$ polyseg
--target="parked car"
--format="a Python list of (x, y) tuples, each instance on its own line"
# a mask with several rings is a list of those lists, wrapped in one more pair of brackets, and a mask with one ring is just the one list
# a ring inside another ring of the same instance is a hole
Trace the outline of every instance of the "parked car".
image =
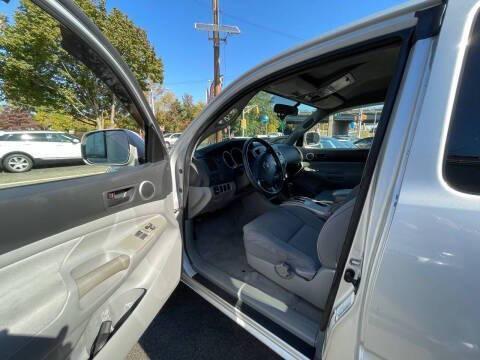
[(169, 133), (164, 136), (164, 138), (165, 142), (168, 148), (172, 147), (176, 143), (178, 139), (181, 135), (181, 133)]
[(266, 134), (262, 134), (256, 135), (260, 138), (272, 139), (276, 138), (280, 136), (283, 136), (283, 133), (279, 132), (273, 132), (271, 133)]
[(354, 144), (356, 146), (359, 148), (370, 148), (373, 142), (374, 137), (368, 137), (366, 138), (360, 139), (355, 141)]
[(333, 135), (332, 137), (340, 141), (345, 141), (352, 142), (352, 143), (356, 141), (357, 139), (357, 138), (352, 136), (346, 135)]
[(82, 161), (80, 140), (74, 136), (63, 132), (49, 131), (9, 131), (0, 133), (0, 157), (2, 166), (5, 171), (18, 173), (26, 172), (36, 165), (48, 163), (52, 164), (75, 160)]
[[(82, 156), (88, 163), (115, 166), (115, 171), (86, 177), (0, 190), (2, 231), (0, 253), (0, 323), (3, 327), (0, 348), (3, 357), (31, 358), (124, 359), (181, 281), (285, 359), (386, 359), (480, 359), (480, 291), (477, 274), (480, 255), (480, 149), (478, 137), (480, 126), (474, 114), (480, 113), (478, 85), (480, 81), (480, 21), (478, 0), (437, 1), (411, 1), (313, 40), (254, 68), (224, 89), (183, 133), (170, 153), (165, 147), (159, 126), (139, 84), (121, 57), (93, 23), (69, 0), (34, 0), (61, 23), (59, 44), (82, 60), (113, 87), (145, 132), (145, 162), (129, 161), (138, 154), (131, 139), (118, 128), (84, 134)], [(272, 144), (259, 137), (225, 139), (199, 148), (203, 141), (228, 128), (242, 128), (241, 112), (257, 93), (287, 99), (293, 114), (297, 105), (316, 108), (286, 138)], [(384, 103), (372, 149), (311, 148), (302, 142), (315, 125), (349, 108)], [(190, 339), (168, 338), (180, 343)]]
[(339, 139), (335, 137), (321, 136), (315, 132), (307, 132), (305, 135), (305, 147), (323, 149), (349, 149), (357, 147), (352, 142), (346, 139)]

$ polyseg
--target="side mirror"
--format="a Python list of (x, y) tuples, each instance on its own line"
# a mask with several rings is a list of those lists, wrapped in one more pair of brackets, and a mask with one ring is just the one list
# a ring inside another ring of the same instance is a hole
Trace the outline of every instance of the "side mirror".
[(82, 144), (81, 148), (83, 160), (88, 164), (93, 165), (121, 166), (130, 165), (134, 165), (145, 162), (145, 144), (143, 139), (137, 134), (132, 131), (123, 129), (109, 129), (90, 132), (85, 134), (82, 139)]
[(305, 145), (309, 145), (312, 146), (316, 145), (320, 143), (320, 136), (318, 133), (314, 132), (309, 132), (305, 134)]
[(78, 139), (72, 138), (72, 143), (76, 144), (80, 143), (80, 140)]

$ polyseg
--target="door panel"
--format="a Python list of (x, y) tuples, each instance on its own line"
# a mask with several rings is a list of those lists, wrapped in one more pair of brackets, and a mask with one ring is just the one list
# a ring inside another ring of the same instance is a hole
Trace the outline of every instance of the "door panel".
[[(170, 172), (170, 168), (167, 160), (156, 163), (133, 167), (124, 167), (114, 175), (109, 173), (67, 180), (49, 182), (32, 186), (17, 187), (1, 190), (0, 197), (0, 216), (6, 225), (3, 230), (3, 238), (0, 244), (0, 255), (7, 252), (76, 226), (143, 203), (163, 199), (172, 191)], [(127, 188), (134, 188), (133, 196), (128, 202), (110, 206), (105, 200), (105, 195), (110, 192), (121, 190)], [(146, 180), (155, 185), (155, 195), (149, 200), (144, 200), (139, 192), (139, 187)]]
[(292, 180), (297, 192), (311, 196), (314, 196), (323, 190), (330, 189), (345, 189), (352, 188), (360, 183), (361, 178), (368, 153), (368, 150), (341, 150), (335, 149), (331, 150), (306, 148), (300, 148), (304, 159), (303, 166), (303, 170)]
[[(2, 288), (0, 295), (0, 327), (4, 330), (0, 336), (0, 347), (4, 356), (18, 358), (37, 358), (53, 353), (62, 358), (73, 352), (87, 354), (98, 332), (99, 326), (104, 321), (111, 321), (114, 329), (136, 300), (140, 300), (156, 281), (161, 280), (162, 294), (166, 299), (176, 286), (180, 275), (181, 243), (176, 220), (168, 217), (171, 197), (149, 202), (123, 210), (46, 238), (25, 247), (0, 256), (0, 281)], [(161, 302), (153, 303), (155, 313), (161, 308)], [(132, 338), (132, 346), (137, 338)]]

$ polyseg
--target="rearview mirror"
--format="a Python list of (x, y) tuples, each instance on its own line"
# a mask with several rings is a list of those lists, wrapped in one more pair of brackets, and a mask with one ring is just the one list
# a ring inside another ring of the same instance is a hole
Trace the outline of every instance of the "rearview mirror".
[(145, 150), (145, 145), (143, 139), (137, 134), (132, 131), (123, 129), (109, 129), (90, 132), (85, 134), (82, 139), (82, 158), (86, 163), (91, 165), (95, 164), (113, 166), (118, 166), (133, 165), (144, 162)]
[(295, 116), (298, 115), (298, 107), (284, 104), (275, 104), (273, 110), (279, 118), (283, 120), (286, 116), (291, 115)]

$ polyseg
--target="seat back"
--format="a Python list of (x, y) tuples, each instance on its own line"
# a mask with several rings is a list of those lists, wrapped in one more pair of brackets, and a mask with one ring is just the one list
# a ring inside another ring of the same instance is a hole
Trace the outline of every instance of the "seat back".
[(336, 269), (338, 261), (345, 238), (352, 214), (356, 198), (354, 196), (353, 198), (339, 206), (328, 219), (321, 230), (317, 240), (317, 252), (318, 258), (322, 266), (332, 269)]

